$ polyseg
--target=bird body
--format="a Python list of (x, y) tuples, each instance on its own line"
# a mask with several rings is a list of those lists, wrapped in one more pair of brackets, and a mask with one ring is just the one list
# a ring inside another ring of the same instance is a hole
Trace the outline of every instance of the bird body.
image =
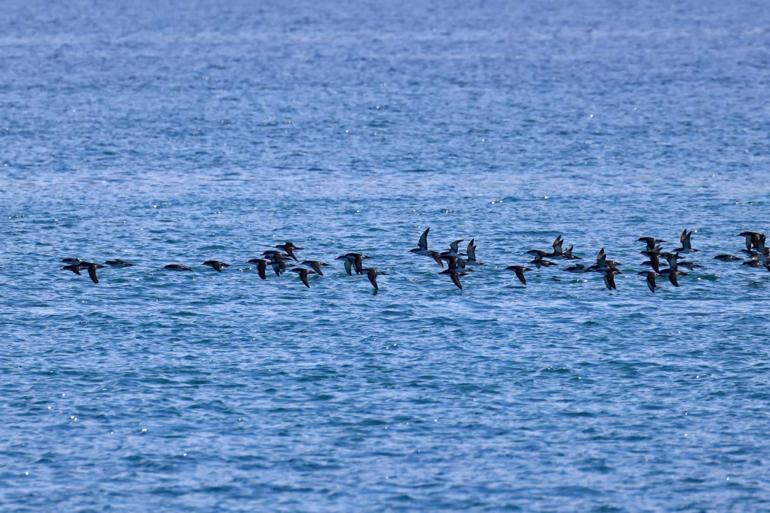
[(123, 268), (133, 266), (134, 264), (130, 262), (125, 261), (121, 259), (112, 259), (114, 260), (109, 260), (105, 261), (105, 264), (113, 268)]
[(223, 268), (229, 267), (231, 265), (229, 264), (221, 261), (215, 260), (208, 260), (203, 262), (203, 264), (212, 268), (217, 272), (221, 272)]
[(193, 270), (189, 267), (185, 265), (181, 264), (169, 264), (162, 267), (167, 270), (178, 271), (191, 271)]

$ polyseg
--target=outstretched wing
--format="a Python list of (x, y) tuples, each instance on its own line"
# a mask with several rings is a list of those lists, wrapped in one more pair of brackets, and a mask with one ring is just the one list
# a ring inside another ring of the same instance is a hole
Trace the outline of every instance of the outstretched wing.
[(370, 269), (367, 273), (368, 278), (370, 282), (375, 290), (378, 290), (377, 278), (377, 274), (375, 270), (374, 269)]
[(98, 279), (96, 269), (96, 265), (93, 265), (93, 264), (88, 266), (88, 272), (90, 279), (94, 282), (92, 283), (98, 284)]
[(475, 251), (476, 247), (475, 243), (475, 239), (472, 239), (467, 246), (467, 253), (468, 261), (473, 262), (477, 261), (476, 260), (476, 256)]
[(430, 228), (428, 227), (422, 234), (419, 239), (418, 243), (418, 247), (420, 250), (427, 251), (428, 247), (428, 237)]
[(652, 293), (655, 293), (656, 287), (656, 282), (655, 273), (653, 272), (648, 272), (647, 275), (646, 280), (648, 287)]
[(679, 287), (678, 278), (677, 279), (678, 273), (673, 271), (668, 274), (670, 283), (676, 287)]

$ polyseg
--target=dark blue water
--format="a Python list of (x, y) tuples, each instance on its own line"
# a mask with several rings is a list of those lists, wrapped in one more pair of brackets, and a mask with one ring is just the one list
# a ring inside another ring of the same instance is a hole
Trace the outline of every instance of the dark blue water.
[[(5, 2), (0, 7), (0, 403), (0, 511), (113, 511), (761, 511), (770, 509), (768, 272), (711, 260), (718, 252), (739, 252), (742, 230), (769, 230), (770, 182), (770, 10), (764, 2), (289, 2)], [(611, 294), (598, 274), (570, 275), (559, 267), (530, 271), (526, 290), (503, 267), (528, 262), (527, 249), (546, 248), (559, 232), (589, 262), (601, 246), (625, 266)], [(684, 227), (692, 228), (700, 269), (651, 295), (640, 275), (640, 234), (675, 240)], [(335, 266), (305, 289), (293, 273), (261, 281), (246, 260), (288, 239)], [(458, 291), (430, 260), (407, 253), (427, 225), (437, 250), (454, 240), (476, 238), (481, 265)], [(59, 269), (62, 257), (132, 260), (134, 268), (100, 270), (100, 284)], [(335, 256), (361, 250), (383, 271), (377, 296), (364, 276), (348, 277)], [(209, 258), (234, 264), (220, 274), (200, 264)], [(162, 271), (172, 261), (194, 266), (191, 274)]]

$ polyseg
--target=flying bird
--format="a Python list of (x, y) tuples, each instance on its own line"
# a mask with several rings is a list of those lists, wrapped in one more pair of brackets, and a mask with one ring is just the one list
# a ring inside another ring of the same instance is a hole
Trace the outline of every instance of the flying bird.
[(692, 248), (691, 239), (693, 232), (692, 230), (688, 232), (685, 228), (680, 236), (680, 240), (682, 247), (674, 250), (675, 252), (680, 253), (686, 253), (697, 252), (698, 250)]
[(256, 265), (259, 277), (263, 280), (267, 279), (266, 278), (266, 271), (268, 263), (268, 260), (263, 258), (253, 258), (248, 261), (248, 263)]
[(651, 292), (655, 293), (656, 289), (658, 288), (656, 282), (656, 272), (652, 271), (642, 271), (637, 274), (644, 275), (646, 278), (646, 283)]
[(296, 272), (299, 276), (300, 279), (304, 285), (308, 288), (310, 288), (308, 277), (309, 273), (314, 273), (314, 271), (306, 268), (296, 267), (291, 269), (292, 272)]
[(375, 268), (367, 268), (363, 271), (365, 271), (368, 279), (375, 291), (378, 291), (378, 287), (377, 278), (378, 275), (383, 275), (388, 274)]
[(618, 273), (617, 269), (610, 268), (608, 267), (604, 272), (604, 281), (605, 285), (608, 290), (616, 290), (616, 286), (614, 276)]
[(292, 241), (288, 241), (283, 244), (275, 245), (277, 246), (273, 246), (286, 253), (288, 256), (296, 261), (298, 261), (294, 253), (295, 250), (302, 250), (303, 248), (296, 246)]
[(465, 272), (458, 271), (454, 269), (448, 269), (440, 272), (439, 274), (449, 275), (452, 281), (459, 289), (463, 289), (462, 283), (460, 281), (460, 277), (465, 275)]
[(467, 246), (466, 255), (467, 253), (467, 261), (469, 264), (484, 265), (479, 261), (477, 260), (476, 255), (476, 249), (477, 247), (475, 243), (475, 239), (471, 239)]
[(427, 227), (421, 235), (418, 241), (418, 247), (410, 250), (410, 252), (422, 255), (428, 255), (428, 238), (430, 227)]
[(205, 265), (213, 268), (216, 271), (221, 273), (222, 269), (230, 266), (230, 264), (221, 261), (213, 260), (208, 260), (202, 263)]
[(527, 282), (524, 273), (530, 270), (530, 268), (524, 266), (516, 265), (508, 266), (505, 270), (514, 272), (516, 276), (521, 283), (526, 286)]
[(300, 265), (304, 265), (308, 266), (315, 271), (318, 275), (323, 276), (322, 267), (328, 267), (328, 264), (321, 261), (315, 260), (303, 260)]
[(346, 271), (348, 275), (352, 275), (352, 270), (355, 269), (357, 275), (363, 273), (363, 260), (369, 258), (369, 257), (360, 253), (352, 252), (337, 257), (337, 260), (342, 260), (344, 264)]

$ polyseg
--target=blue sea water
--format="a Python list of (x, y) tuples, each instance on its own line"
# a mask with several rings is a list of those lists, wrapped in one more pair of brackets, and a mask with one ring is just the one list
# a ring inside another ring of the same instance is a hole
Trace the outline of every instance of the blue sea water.
[[(711, 260), (719, 252), (739, 253), (743, 230), (767, 230), (770, 201), (770, 10), (765, 2), (682, 1), (410, 2), (279, 1), (58, 2), (12, 0), (0, 4), (0, 414), (0, 512), (277, 511), (770, 511), (770, 351), (768, 345), (770, 273)], [(546, 248), (560, 232), (589, 263), (600, 246), (624, 265), (614, 293), (606, 291), (600, 275), (572, 275), (557, 268), (532, 270), (525, 289), (503, 267), (528, 262), (527, 249)], [(705, 266), (653, 295), (645, 287), (637, 237), (651, 234), (674, 243), (685, 226), (694, 230), (695, 260)], [(305, 248), (300, 254), (334, 264), (306, 290), (293, 273), (261, 281), (246, 260), (287, 239)], [(475, 238), (483, 265), (465, 277), (462, 292), (428, 259), (407, 253), (426, 226), (437, 250), (454, 240)], [(136, 267), (100, 270), (100, 284), (59, 269), (62, 257), (131, 260)], [(364, 276), (347, 277), (336, 255), (363, 250), (384, 274), (376, 296)], [(200, 263), (219, 258), (234, 265), (218, 274)], [(162, 265), (178, 262), (194, 266), (192, 273), (163, 272)]]

